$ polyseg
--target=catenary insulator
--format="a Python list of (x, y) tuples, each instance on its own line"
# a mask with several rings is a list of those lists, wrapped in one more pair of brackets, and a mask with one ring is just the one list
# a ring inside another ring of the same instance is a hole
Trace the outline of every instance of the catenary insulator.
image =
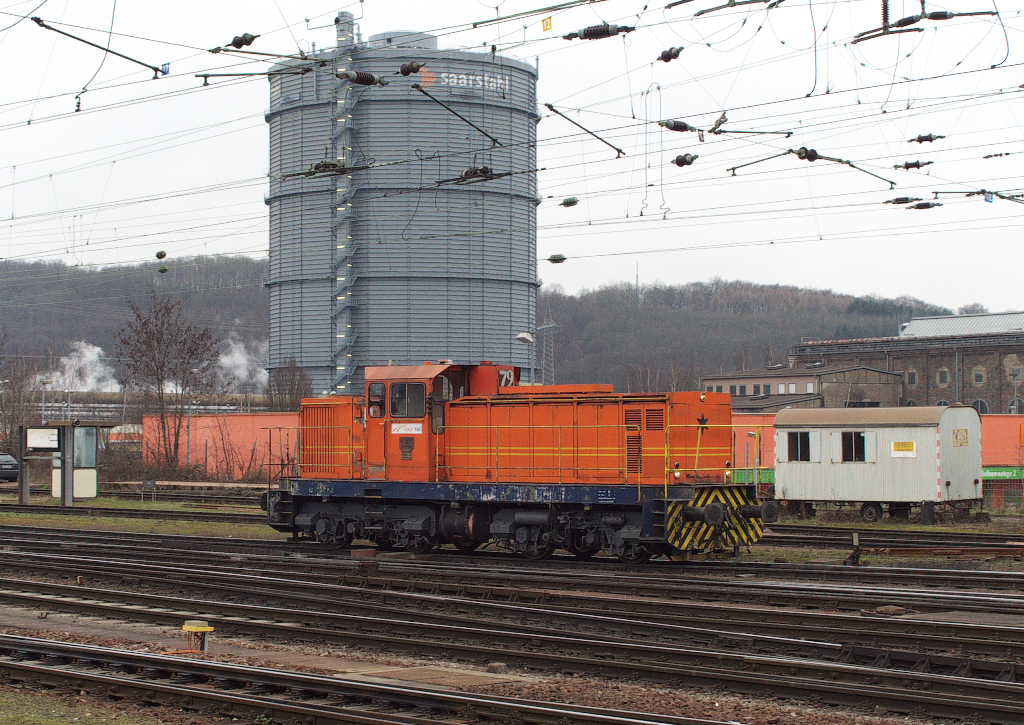
[(1010, 155), (1010, 152), (1000, 152), (1002, 153), (990, 154), (983, 157), (985, 159), (987, 159), (1001, 157)]
[(817, 151), (813, 149), (809, 149), (805, 147), (802, 147), (795, 152), (799, 159), (814, 162), (820, 157)]
[(682, 47), (672, 47), (661, 52), (657, 59), (667, 63), (679, 57), (680, 53), (683, 49)]
[(945, 136), (932, 134), (926, 135), (920, 135), (915, 138), (909, 139), (908, 142), (915, 142), (919, 143), (930, 142), (937, 140), (946, 138)]
[(478, 168), (472, 167), (463, 171), (460, 175), (462, 179), (466, 180), (490, 175), (491, 170), (488, 166), (483, 166)]
[(405, 63), (400, 66), (400, 71), (403, 76), (408, 76), (421, 70), (426, 64), (425, 62), (413, 61), (411, 62)]
[(667, 120), (663, 121), (659, 121), (659, 125), (669, 130), (682, 132), (685, 131), (696, 131), (697, 129), (682, 121), (674, 120)]
[(888, 0), (882, 0), (881, 4), (882, 16), (882, 28), (888, 28), (889, 24), (889, 7)]
[(158, 269), (158, 273), (164, 274), (168, 272), (168, 267), (165, 265), (161, 265)]
[(579, 203), (579, 199), (575, 197), (569, 197), (560, 202), (560, 205), (564, 207), (573, 207)]
[(588, 27), (562, 37), (568, 41), (577, 38), (586, 40), (608, 38), (623, 33), (633, 32), (636, 28), (627, 26), (623, 26), (612, 24), (602, 24)]
[(895, 169), (902, 169), (906, 170), (923, 168), (921, 167), (925, 166), (930, 165), (935, 162), (929, 161), (923, 162), (919, 160), (911, 162), (904, 162), (903, 166), (899, 165), (894, 166)]
[(558, 264), (563, 263), (566, 259), (565, 255), (560, 254), (551, 255), (550, 257), (546, 260), (554, 264)]
[(722, 125), (728, 121), (725, 110), (721, 115), (716, 121), (709, 131), (711, 133), (718, 133), (718, 132)]
[(927, 209), (942, 206), (942, 204), (938, 202), (930, 201), (925, 201), (914, 204), (905, 208), (910, 209)]
[(339, 72), (335, 75), (340, 79), (347, 80), (355, 84), (368, 86), (377, 85), (385, 85), (386, 81), (379, 77), (371, 73), (360, 71), (347, 70)]
[(890, 27), (897, 28), (906, 27), (917, 23), (922, 19), (922, 15), (912, 15), (900, 19), (894, 22)]
[(957, 17), (957, 13), (949, 11), (934, 11), (926, 14), (925, 17), (930, 20), (948, 20)]
[(922, 200), (920, 198), (908, 197), (900, 197), (892, 199), (882, 202), (886, 204), (901, 205), (905, 205)]
[(674, 164), (680, 167), (691, 165), (698, 157), (697, 155), (687, 153), (682, 155), (677, 156), (673, 161)]
[(259, 35), (255, 35), (248, 33), (244, 33), (243, 35), (234, 37), (228, 45), (240, 50), (242, 47), (251, 45), (256, 38), (260, 37)]
[(156, 253), (156, 259), (160, 260), (165, 259), (167, 255), (166, 251), (161, 250)]

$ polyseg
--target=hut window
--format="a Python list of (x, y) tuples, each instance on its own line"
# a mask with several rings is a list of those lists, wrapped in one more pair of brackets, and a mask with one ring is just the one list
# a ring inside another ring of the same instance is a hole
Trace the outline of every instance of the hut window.
[(793, 462), (810, 462), (811, 458), (810, 453), (810, 436), (809, 432), (788, 432), (788, 461)]
[(842, 462), (865, 462), (865, 438), (863, 432), (842, 432)]

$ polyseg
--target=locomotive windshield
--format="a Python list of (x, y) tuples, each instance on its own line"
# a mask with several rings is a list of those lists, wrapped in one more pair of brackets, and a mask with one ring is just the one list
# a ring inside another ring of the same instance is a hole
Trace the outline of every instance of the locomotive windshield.
[(425, 383), (392, 383), (390, 387), (390, 413), (392, 417), (422, 418), (425, 414), (426, 388)]

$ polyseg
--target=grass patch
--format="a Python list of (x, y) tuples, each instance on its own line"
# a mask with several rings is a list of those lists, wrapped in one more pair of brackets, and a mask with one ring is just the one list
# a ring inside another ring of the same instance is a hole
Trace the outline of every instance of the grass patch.
[[(255, 513), (260, 511), (255, 498), (253, 505), (233, 505), (193, 503), (168, 500), (162, 500), (158, 491), (157, 500), (152, 502), (148, 493), (146, 502), (139, 499), (125, 499), (105, 497), (83, 500), (76, 500), (75, 506), (82, 508), (96, 507), (102, 508), (183, 511), (208, 511), (234, 513)], [(35, 495), (30, 498), (31, 505), (57, 506), (61, 504), (59, 499), (45, 495)], [(6, 495), (0, 495), (0, 503), (17, 503), (18, 499), (16, 495)]]
[(282, 540), (288, 538), (289, 534), (276, 531), (268, 526), (251, 524), (236, 524), (212, 522), (170, 521), (108, 517), (87, 517), (56, 515), (43, 515), (24, 513), (0, 513), (0, 525), (35, 526), (64, 529), (106, 531), (119, 531), (131, 533), (163, 534), (236, 538)]
[(142, 715), (123, 707), (117, 707), (104, 703), (86, 701), (80, 698), (62, 697), (48, 693), (28, 690), (13, 692), (7, 689), (0, 691), (0, 724), (23, 725), (106, 725), (112, 723), (124, 723), (134, 725), (158, 725), (162, 720)]

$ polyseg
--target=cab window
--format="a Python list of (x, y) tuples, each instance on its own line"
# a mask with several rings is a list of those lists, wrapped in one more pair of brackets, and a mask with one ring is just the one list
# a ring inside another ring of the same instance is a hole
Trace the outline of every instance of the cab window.
[(392, 383), (390, 387), (390, 413), (392, 417), (420, 418), (425, 415), (426, 387), (425, 383)]
[(370, 383), (368, 387), (368, 412), (370, 417), (375, 418), (383, 417), (383, 407), (385, 396), (385, 387), (384, 383)]

